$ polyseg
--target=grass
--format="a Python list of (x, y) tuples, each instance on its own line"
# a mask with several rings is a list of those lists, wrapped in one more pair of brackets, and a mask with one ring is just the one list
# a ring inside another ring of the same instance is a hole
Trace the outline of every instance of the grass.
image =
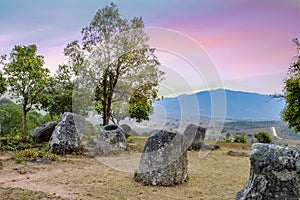
[[(250, 164), (249, 163), (249, 158), (245, 157), (232, 157), (226, 154), (229, 150), (250, 153), (251, 144), (243, 144), (219, 142), (221, 149), (210, 152), (206, 151), (194, 152), (188, 152), (189, 163), (188, 170), (189, 181), (179, 186), (169, 187), (145, 186), (133, 180), (133, 173), (119, 171), (107, 166), (96, 159), (85, 155), (68, 155), (60, 156), (58, 161), (53, 164), (44, 167), (45, 173), (49, 173), (55, 169), (61, 169), (63, 173), (49, 174), (49, 176), (38, 180), (31, 180), (37, 184), (41, 183), (49, 185), (49, 187), (53, 186), (62, 185), (69, 191), (74, 194), (76, 199), (147, 199), (203, 199), (207, 200), (214, 199), (234, 199), (237, 192), (242, 189), (249, 175)], [(147, 138), (137, 137), (132, 137), (133, 144), (136, 144), (135, 150), (141, 152)], [(28, 193), (24, 193), (24, 198), (35, 197), (41, 194)], [(0, 189), (1, 198), (4, 190)]]

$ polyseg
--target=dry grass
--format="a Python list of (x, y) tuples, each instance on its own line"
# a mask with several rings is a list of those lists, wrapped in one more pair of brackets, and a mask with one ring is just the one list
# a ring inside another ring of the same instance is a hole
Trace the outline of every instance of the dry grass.
[[(208, 152), (205, 151), (188, 153), (189, 161), (189, 166), (188, 170), (189, 178), (188, 182), (175, 187), (164, 187), (144, 186), (141, 184), (133, 181), (133, 173), (119, 171), (104, 165), (96, 159), (86, 156), (68, 156), (60, 157), (60, 160), (51, 165), (43, 166), (40, 170), (45, 172), (45, 176), (35, 180), (31, 180), (31, 183), (37, 185), (42, 184), (51, 187), (57, 187), (62, 186), (71, 194), (67, 198), (80, 199), (160, 199), (203, 199), (207, 200), (212, 199), (234, 199), (237, 192), (241, 190), (247, 179), (249, 174), (249, 158), (245, 157), (232, 157), (226, 154), (229, 150), (250, 153), (250, 144), (235, 144), (219, 143), (221, 149), (216, 151)], [(140, 150), (145, 142), (145, 138), (134, 137), (133, 142), (138, 145), (136, 148)], [(0, 196), (3, 196), (3, 189), (0, 189)], [(57, 169), (60, 169), (59, 174)]]

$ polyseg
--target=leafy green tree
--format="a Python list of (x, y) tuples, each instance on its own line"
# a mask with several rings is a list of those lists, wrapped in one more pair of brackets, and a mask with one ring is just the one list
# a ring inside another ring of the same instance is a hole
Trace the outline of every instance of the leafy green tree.
[(259, 141), (257, 142), (264, 143), (271, 143), (272, 141), (272, 139), (270, 135), (268, 134), (270, 133), (264, 132), (260, 132), (255, 134), (254, 133), (254, 137)]
[(295, 56), (293, 61), (289, 69), (288, 73), (290, 77), (289, 78), (285, 80), (284, 95), (284, 99), (285, 97), (286, 104), (283, 111), (282, 112), (282, 116), (283, 120), (287, 122), (290, 128), (294, 128), (295, 132), (300, 132), (300, 43), (299, 43), (297, 38), (296, 37), (293, 41), (297, 48), (297, 55)]
[[(103, 120), (103, 125), (108, 124), (112, 115), (113, 105), (119, 105), (114, 103), (121, 101), (127, 102), (130, 111), (131, 108), (130, 117), (135, 118), (139, 121), (143, 119), (147, 119), (152, 109), (152, 103), (157, 97), (159, 83), (162, 79), (163, 72), (158, 69), (159, 63), (154, 53), (156, 51), (147, 45), (148, 37), (144, 31), (144, 25), (141, 17), (135, 17), (129, 21), (122, 18), (116, 5), (112, 3), (110, 5), (98, 11), (88, 27), (82, 29), (82, 42), (81, 46), (76, 40), (68, 45), (68, 55), (74, 66), (78, 66), (80, 84), (90, 84), (94, 86), (95, 90), (95, 107), (98, 112), (102, 114)], [(121, 88), (123, 84), (127, 86), (122, 90), (117, 90)], [(143, 92), (133, 93), (136, 89)], [(143, 99), (142, 103), (137, 100)]]
[(23, 124), (23, 136), (26, 137), (27, 135), (27, 128), (26, 117), (28, 112), (35, 107), (39, 107), (41, 103), (42, 94), (49, 75), (49, 71), (47, 68), (43, 68), (44, 61), (42, 56), (36, 54), (37, 50), (36, 45), (27, 45), (29, 46), (19, 45), (14, 47), (10, 54), (8, 62), (4, 63), (4, 74), (7, 78), (7, 82), (8, 90), (13, 96), (22, 106), (22, 112), (23, 116), (22, 120)]
[(9, 134), (15, 131), (21, 131), (22, 129), (22, 110), (20, 106), (18, 105), (17, 105), (8, 99), (4, 98), (0, 99), (0, 117), (1, 129), (1, 133), (2, 135)]

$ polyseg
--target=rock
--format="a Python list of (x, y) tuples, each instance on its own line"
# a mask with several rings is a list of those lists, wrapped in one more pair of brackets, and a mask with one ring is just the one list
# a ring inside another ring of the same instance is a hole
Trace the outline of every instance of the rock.
[(206, 129), (200, 126), (195, 125), (193, 124), (189, 124), (186, 128), (184, 132), (185, 137), (188, 137), (187, 141), (191, 141), (191, 143), (188, 149), (189, 150), (200, 150), (202, 145), (204, 142), (205, 137)]
[(296, 200), (300, 199), (300, 150), (291, 148), (285, 148), (270, 144), (254, 144), (251, 151), (250, 156), (250, 161), (251, 165), (250, 172), (250, 176), (243, 189), (243, 190), (238, 193), (236, 197), (237, 200), (252, 199), (262, 200), (263, 199), (275, 199)]
[(228, 155), (233, 156), (249, 157), (249, 155), (247, 153), (243, 152), (238, 152), (230, 151), (229, 150)]
[(126, 150), (127, 146), (127, 144), (125, 134), (123, 130), (120, 126), (116, 125), (107, 125), (103, 127), (103, 130), (100, 130), (97, 140), (97, 145), (98, 153), (101, 155), (108, 155), (112, 153), (118, 153)]
[(49, 141), (54, 130), (58, 123), (56, 122), (49, 122), (45, 124), (43, 124), (30, 131), (30, 135), (33, 139), (34, 140), (38, 142), (49, 142)]
[(55, 128), (49, 142), (50, 149), (55, 153), (58, 154), (62, 154), (71, 152), (76, 151), (80, 149), (80, 144), (83, 134), (83, 129), (85, 124), (85, 120), (83, 117), (73, 113), (67, 112), (65, 113), (64, 113), (61, 120)]
[(202, 144), (201, 149), (202, 150), (215, 150), (220, 149), (220, 146), (216, 144)]
[(123, 124), (119, 126), (123, 129), (123, 130), (125, 134), (126, 139), (131, 136), (131, 131), (132, 131), (130, 126), (126, 124)]
[(141, 158), (138, 171), (135, 173), (134, 177), (135, 181), (140, 182), (146, 185), (175, 186), (182, 183), (186, 180), (187, 176), (188, 162), (187, 153), (187, 149), (189, 144), (183, 135), (178, 133), (170, 132), (163, 130), (158, 130), (153, 132), (146, 142)]

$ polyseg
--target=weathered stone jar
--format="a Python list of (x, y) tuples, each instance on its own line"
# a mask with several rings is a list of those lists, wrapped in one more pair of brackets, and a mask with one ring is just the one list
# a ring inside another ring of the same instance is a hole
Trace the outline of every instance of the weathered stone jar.
[(190, 143), (189, 150), (200, 150), (202, 145), (203, 145), (205, 137), (206, 131), (206, 129), (200, 126), (192, 124), (189, 124), (186, 128), (184, 132), (184, 135)]
[(270, 144), (262, 144), (258, 143), (253, 145), (250, 156), (251, 167), (250, 172), (250, 176), (243, 189), (243, 190), (238, 193), (236, 197), (237, 200), (251, 199), (260, 200), (268, 199), (293, 200), (300, 200), (300, 149), (289, 148), (285, 148)]
[(134, 178), (137, 182), (141, 182), (146, 185), (174, 186), (182, 183), (186, 180), (187, 176), (188, 160), (187, 155), (187, 151), (188, 145), (182, 134), (167, 131), (163, 130), (154, 131), (147, 141), (142, 154), (138, 171), (135, 173)]
[(97, 145), (98, 153), (101, 155), (107, 155), (113, 153), (117, 153), (121, 151), (125, 151), (127, 147), (127, 144), (125, 134), (122, 128), (117, 125), (105, 125), (102, 130), (99, 131), (99, 134), (97, 140)]
[(81, 141), (83, 134), (83, 130), (85, 123), (85, 119), (81, 116), (73, 113), (67, 112), (65, 112), (62, 117), (61, 121), (58, 123), (53, 132), (49, 142), (50, 149), (55, 153), (58, 154), (62, 154), (79, 150), (80, 149)]

